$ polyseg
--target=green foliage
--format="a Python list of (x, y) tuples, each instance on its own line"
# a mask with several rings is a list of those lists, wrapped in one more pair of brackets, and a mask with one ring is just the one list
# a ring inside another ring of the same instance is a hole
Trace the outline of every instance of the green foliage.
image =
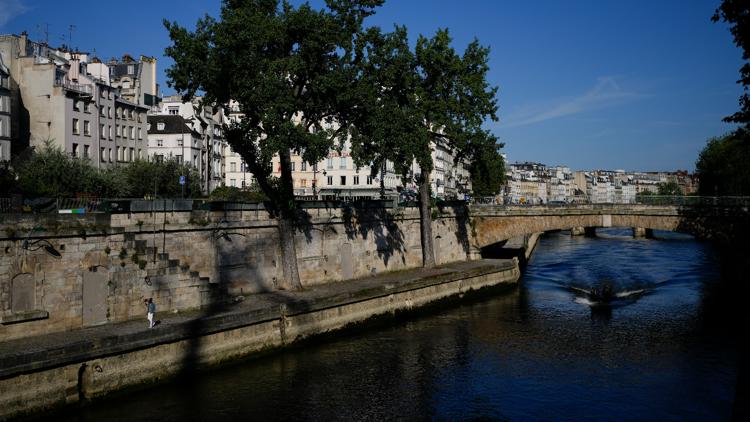
[(699, 178), (699, 194), (708, 196), (745, 195), (750, 195), (750, 142), (747, 138), (747, 132), (731, 134), (710, 139), (700, 154), (696, 166), (696, 172)]
[(70, 158), (49, 140), (41, 148), (24, 153), (14, 161), (12, 170), (6, 166), (0, 167), (1, 196), (6, 196), (12, 193), (20, 193), (27, 197), (34, 198), (38, 197), (69, 198), (81, 195), (87, 195), (106, 198), (129, 197), (141, 198), (154, 193), (154, 186), (159, 196), (179, 197), (182, 192), (179, 180), (180, 175), (187, 175), (188, 182), (184, 194), (189, 197), (199, 197), (201, 193), (201, 183), (198, 173), (191, 167), (172, 160), (161, 162), (136, 161), (125, 165), (99, 170), (88, 160)]
[[(204, 104), (228, 107), (230, 99), (236, 101), (244, 119), (232, 124), (225, 132), (232, 149), (240, 154), (268, 198), (290, 219), (295, 208), (291, 172), (290, 153), (295, 150), (307, 163), (318, 163), (333, 148), (339, 147), (349, 129), (349, 112), (357, 108), (359, 96), (352, 92), (360, 58), (354, 52), (363, 21), (383, 0), (328, 0), (324, 9), (315, 11), (307, 2), (295, 8), (290, 3), (271, 0), (254, 0), (240, 1), (224, 0), (219, 20), (209, 17), (199, 20), (194, 31), (189, 31), (176, 23), (164, 22), (173, 44), (164, 51), (175, 63), (167, 72), (169, 84), (187, 99), (199, 92), (204, 93)], [(277, 182), (272, 175), (271, 161), (274, 155), (280, 156), (281, 176)], [(325, 124), (334, 120), (340, 125), (336, 129)]]
[(268, 200), (267, 196), (261, 191), (257, 184), (253, 184), (248, 189), (241, 189), (236, 187), (224, 186), (217, 188), (211, 193), (210, 198), (212, 200), (218, 201), (249, 202), (262, 202)]
[(490, 167), (495, 168), (497, 164), (488, 146), (495, 148), (497, 138), (481, 128), (486, 119), (497, 120), (496, 88), (490, 87), (486, 79), (489, 50), (474, 40), (460, 56), (451, 46), (452, 40), (447, 30), (440, 30), (431, 38), (419, 36), (413, 53), (410, 47), (406, 29), (398, 26), (393, 33), (382, 34), (379, 29), (370, 29), (364, 39), (362, 53), (366, 58), (358, 92), (364, 99), (353, 123), (352, 149), (358, 165), (373, 163), (375, 170), (384, 159), (394, 163), (396, 172), (406, 178), (414, 160), (423, 171), (416, 183), (428, 182), (427, 176), (433, 169), (431, 151), (437, 143), (455, 153), (457, 159), (469, 158), (479, 162), (476, 169), (483, 168), (488, 180), (495, 180), (489, 175)]
[(675, 182), (667, 182), (663, 183), (658, 183), (658, 195), (669, 196), (682, 196), (683, 194), (682, 190), (679, 185)]
[(182, 187), (179, 183), (180, 176), (186, 176), (187, 182), (184, 193), (186, 197), (201, 197), (201, 181), (198, 173), (194, 168), (186, 164), (181, 164), (174, 160), (169, 160), (162, 162), (138, 160), (125, 166), (119, 167), (116, 172), (123, 182), (126, 188), (123, 196), (138, 198), (153, 196), (155, 189), (158, 196), (171, 197), (180, 197), (182, 193)]
[(98, 194), (101, 189), (105, 188), (101, 175), (91, 164), (88, 159), (71, 159), (48, 139), (44, 145), (36, 151), (28, 152), (20, 157), (13, 163), (17, 176), (16, 187), (17, 191), (31, 197), (72, 197), (82, 193)]
[(497, 145), (484, 142), (478, 145), (475, 150), (472, 158), (472, 162), (470, 170), (473, 194), (476, 196), (492, 196), (498, 194), (505, 180), (505, 163), (502, 156), (499, 154)]
[(742, 58), (745, 62), (740, 69), (740, 78), (737, 82), (744, 87), (745, 92), (739, 99), (740, 110), (732, 115), (725, 118), (724, 121), (738, 123), (743, 125), (740, 130), (746, 133), (750, 130), (750, 96), (747, 92), (750, 85), (750, 3), (746, 0), (723, 0), (721, 5), (716, 10), (712, 18), (713, 22), (723, 21), (730, 24), (730, 31), (734, 38), (734, 42), (742, 51)]

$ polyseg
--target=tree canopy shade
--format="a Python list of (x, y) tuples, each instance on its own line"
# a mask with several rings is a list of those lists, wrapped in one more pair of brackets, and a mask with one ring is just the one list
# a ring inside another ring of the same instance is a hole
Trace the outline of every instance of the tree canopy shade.
[[(423, 265), (428, 268), (435, 265), (432, 229), (430, 178), (433, 168), (432, 150), (438, 145), (451, 151), (457, 161), (466, 158), (481, 160), (490, 157), (486, 145), (495, 145), (497, 139), (481, 127), (487, 119), (497, 120), (496, 88), (490, 87), (486, 79), (489, 50), (474, 40), (460, 56), (451, 45), (452, 40), (447, 30), (439, 30), (431, 39), (420, 35), (413, 53), (410, 48), (406, 28), (396, 27), (393, 33), (384, 34), (376, 29), (368, 31), (363, 54), (367, 59), (363, 73), (362, 88), (358, 90), (366, 99), (354, 117), (352, 143), (359, 164), (373, 163), (376, 167), (387, 160), (392, 161), (403, 178), (412, 177), (419, 187), (420, 216)], [(409, 175), (413, 161), (420, 167), (419, 174)]]
[[(228, 107), (230, 101), (236, 101), (243, 116), (241, 120), (232, 123), (225, 131), (228, 143), (245, 161), (261, 189), (279, 213), (278, 221), (283, 277), (278, 288), (300, 288), (294, 239), (295, 221), (298, 215), (294, 199), (290, 155), (299, 153), (307, 163), (317, 163), (345, 139), (350, 127), (351, 114), (358, 109), (361, 96), (356, 90), (362, 57), (357, 53), (364, 19), (384, 0), (327, 0), (325, 9), (315, 10), (307, 3), (295, 7), (286, 1), (268, 0), (223, 0), (219, 20), (209, 17), (199, 20), (193, 32), (174, 23), (164, 22), (173, 44), (166, 49), (166, 55), (174, 59), (174, 65), (166, 71), (171, 85), (187, 99), (198, 93), (204, 93), (204, 104)], [(271, 164), (273, 155), (280, 157), (281, 178), (273, 178)]]
[(699, 194), (709, 196), (731, 196), (738, 195), (745, 196), (750, 195), (750, 143), (738, 133), (734, 133), (721, 137), (710, 139), (700, 154), (696, 166), (696, 172), (699, 178)]
[(739, 98), (740, 110), (732, 115), (723, 119), (728, 122), (738, 123), (742, 125), (740, 130), (746, 132), (750, 131), (750, 96), (747, 91), (750, 86), (750, 3), (746, 0), (723, 0), (721, 5), (716, 10), (712, 18), (713, 22), (723, 21), (730, 24), (730, 31), (734, 38), (735, 43), (743, 52), (742, 57), (745, 62), (740, 69), (740, 77), (738, 83), (743, 85), (745, 93)]

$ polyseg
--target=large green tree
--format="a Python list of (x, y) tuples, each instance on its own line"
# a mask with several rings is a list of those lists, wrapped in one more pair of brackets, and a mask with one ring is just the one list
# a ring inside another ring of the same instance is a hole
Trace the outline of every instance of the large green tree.
[[(356, 54), (363, 21), (384, 0), (327, 0), (325, 9), (315, 10), (307, 3), (295, 7), (286, 1), (270, 0), (223, 0), (219, 20), (209, 17), (199, 20), (193, 32), (174, 23), (164, 22), (173, 44), (166, 49), (166, 55), (174, 59), (174, 64), (167, 72), (171, 85), (187, 99), (200, 92), (204, 94), (204, 104), (228, 107), (230, 101), (236, 101), (244, 117), (226, 128), (226, 137), (233, 150), (241, 155), (264, 193), (279, 214), (278, 225), (283, 277), (278, 288), (301, 288), (294, 239), (298, 210), (294, 201), (291, 162), (291, 153), (300, 154), (307, 163), (318, 163), (333, 148), (340, 147), (349, 130), (350, 114), (357, 109), (359, 96), (354, 88), (360, 73), (360, 55)], [(275, 155), (279, 157), (281, 173), (279, 179), (272, 176), (271, 161)]]
[(732, 122), (741, 124), (740, 132), (745, 132), (743, 136), (747, 137), (750, 130), (750, 96), (747, 91), (750, 86), (750, 3), (746, 0), (723, 0), (721, 5), (716, 10), (712, 18), (713, 22), (723, 21), (730, 24), (730, 31), (733, 35), (735, 44), (742, 49), (742, 57), (745, 62), (740, 69), (740, 78), (737, 82), (743, 86), (745, 91), (739, 100), (740, 110), (732, 115), (723, 119), (728, 122)]
[(502, 186), (505, 181), (505, 164), (503, 158), (498, 151), (503, 145), (496, 142), (492, 137), (488, 137), (486, 142), (481, 143), (475, 147), (472, 157), (470, 170), (473, 194), (476, 196), (493, 196), (499, 193)]
[[(406, 28), (396, 27), (395, 32), (384, 34), (378, 29), (369, 30), (362, 53), (367, 59), (361, 82), (365, 87), (357, 91), (367, 97), (354, 123), (356, 127), (352, 138), (353, 150), (359, 164), (372, 163), (375, 170), (387, 160), (393, 162), (396, 172), (405, 178), (412, 177), (418, 186), (419, 196), (423, 265), (430, 268), (436, 264), (433, 244), (430, 182), (433, 166), (432, 151), (439, 146), (452, 152), (457, 160), (487, 158), (485, 147), (489, 144), (495, 145), (497, 139), (481, 127), (487, 118), (496, 120), (496, 88), (490, 87), (486, 80), (489, 50), (481, 46), (476, 40), (469, 45), (461, 57), (451, 46), (452, 40), (447, 30), (440, 30), (431, 38), (419, 36), (414, 51), (410, 50)], [(414, 161), (419, 167), (417, 174), (409, 174)]]

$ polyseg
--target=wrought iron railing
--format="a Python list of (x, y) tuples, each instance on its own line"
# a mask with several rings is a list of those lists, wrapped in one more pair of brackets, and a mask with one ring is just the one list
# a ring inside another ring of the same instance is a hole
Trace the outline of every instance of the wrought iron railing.
[[(211, 210), (225, 210), (265, 209), (263, 202), (229, 202), (172, 198), (144, 199), (110, 199), (87, 197), (89, 198), (46, 198), (28, 199), (15, 203), (9, 198), (0, 198), (0, 213), (51, 213), (72, 214), (170, 211)], [(693, 196), (668, 196), (646, 195), (637, 197), (635, 201), (624, 203), (593, 202), (582, 196), (571, 198), (566, 201), (550, 201), (546, 203), (514, 203), (503, 201), (502, 197), (475, 197), (468, 201), (438, 201), (436, 205), (447, 204), (470, 204), (476, 206), (511, 207), (564, 208), (600, 206), (631, 206), (635, 205), (734, 208), (743, 208), (746, 213), (750, 207), (750, 197), (733, 196), (717, 197)], [(393, 199), (384, 200), (324, 201), (310, 197), (300, 199), (299, 208), (313, 208), (320, 207), (331, 208), (357, 206), (390, 208), (397, 205)], [(402, 202), (397, 206), (410, 207), (418, 206), (417, 202)]]

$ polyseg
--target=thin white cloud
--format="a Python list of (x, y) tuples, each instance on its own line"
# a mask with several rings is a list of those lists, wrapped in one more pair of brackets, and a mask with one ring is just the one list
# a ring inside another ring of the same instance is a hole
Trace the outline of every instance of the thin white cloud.
[(538, 105), (522, 109), (506, 117), (504, 127), (514, 127), (523, 126), (600, 109), (633, 100), (644, 96), (641, 94), (622, 90), (613, 77), (600, 77), (592, 88), (577, 97), (559, 99), (545, 105)]
[(24, 13), (30, 9), (20, 1), (22, 0), (0, 0), (0, 28), (4, 27), (7, 23), (17, 16)]

